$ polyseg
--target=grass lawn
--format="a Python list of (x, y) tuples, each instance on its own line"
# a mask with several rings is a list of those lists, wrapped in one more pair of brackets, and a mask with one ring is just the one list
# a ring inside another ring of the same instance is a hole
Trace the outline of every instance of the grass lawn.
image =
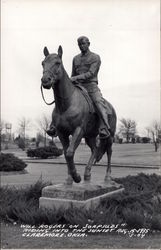
[[(75, 208), (63, 211), (43, 211), (38, 208), (38, 203), (42, 188), (46, 184), (39, 181), (33, 186), (21, 190), (2, 187), (1, 192), (0, 217), (3, 222), (1, 225), (1, 248), (29, 248), (36, 249), (50, 248), (54, 249), (63, 248), (111, 248), (115, 249), (124, 248), (135, 248), (152, 249), (161, 247), (161, 201), (160, 197), (161, 189), (161, 177), (156, 175), (148, 176), (144, 174), (140, 174), (139, 176), (132, 177), (128, 177), (116, 180), (120, 183), (124, 183), (125, 192), (114, 197), (109, 198), (101, 203), (97, 210), (83, 211)], [(31, 236), (31, 232), (27, 233), (28, 235), (24, 235), (26, 227), (23, 229), (22, 225), (33, 225), (36, 230), (41, 228), (42, 225), (46, 225), (48, 229), (49, 225), (64, 225), (79, 225), (78, 231), (79, 230), (83, 229), (87, 223), (91, 229), (91, 225), (95, 229), (94, 225), (117, 225), (116, 229), (110, 233), (106, 232), (97, 233), (86, 230), (84, 234), (75, 235), (67, 234), (73, 231), (69, 230), (60, 237), (60, 235), (41, 237)], [(147, 233), (142, 235), (135, 230), (147, 229)], [(128, 234), (134, 230), (138, 233), (134, 235)], [(119, 230), (121, 229), (125, 229), (121, 232)]]
[[(154, 145), (149, 143), (147, 144), (140, 143), (132, 144), (120, 144), (114, 143), (113, 146), (112, 164), (129, 165), (134, 165), (155, 166), (160, 166), (161, 164), (161, 147), (159, 147), (158, 152), (155, 152), (154, 147)], [(81, 143), (76, 151), (75, 156), (75, 162), (84, 163), (85, 165), (88, 161), (90, 156), (90, 150), (88, 146), (86, 145)], [(13, 153), (17, 156), (21, 158), (26, 158), (27, 156), (26, 152), (21, 150), (22, 149), (14, 148), (10, 148), (7, 150), (2, 151), (5, 153)], [(61, 156), (54, 159), (50, 159), (56, 162), (63, 161), (65, 156)], [(103, 164), (107, 164), (107, 159), (106, 154), (105, 154), (102, 159), (99, 163)], [(62, 148), (61, 144), (57, 141), (57, 146), (58, 148)]]
[[(10, 198), (13, 203), (12, 210), (8, 198), (5, 199), (5, 192), (4, 195), (4, 199), (1, 200), (3, 206), (1, 218), (5, 218), (4, 213), (5, 209), (10, 213), (8, 219), (10, 220), (1, 223), (1, 248), (12, 249), (20, 248), (23, 249), (40, 249), (49, 248), (53, 249), (64, 248), (97, 248), (99, 249), (104, 248), (108, 249), (110, 248), (117, 249), (124, 248), (161, 249), (161, 233), (158, 231), (153, 231), (147, 234), (143, 238), (134, 236), (130, 238), (128, 234), (109, 233), (93, 234), (88, 234), (84, 237), (45, 237), (47, 238), (39, 237), (40, 238), (32, 237), (22, 237), (22, 229), (20, 225), (15, 223), (14, 216), (12, 218), (11, 213), (15, 214), (15, 212), (25, 216), (25, 209), (29, 209), (27, 207), (29, 202), (25, 203), (27, 201), (17, 200), (18, 193), (11, 193)], [(126, 189), (127, 192), (124, 200), (119, 198), (115, 200), (113, 206), (118, 209), (111, 210), (109, 218), (116, 214), (122, 213), (122, 206), (131, 210), (126, 210), (126, 216), (132, 218), (131, 213), (133, 216), (133, 224), (136, 220), (136, 214), (140, 219), (140, 211), (144, 212), (146, 208), (148, 212), (144, 214), (148, 223), (148, 218), (156, 212), (157, 217), (155, 217), (155, 224), (157, 224), (157, 218), (160, 218), (160, 208), (161, 203), (160, 196), (161, 191), (159, 181), (157, 187), (155, 179), (149, 181), (149, 177), (145, 177), (145, 183), (142, 178), (137, 182), (135, 177), (131, 177), (131, 182), (127, 182)], [(124, 145), (114, 144), (113, 149), (114, 152), (112, 162), (116, 164), (118, 163), (125, 164), (140, 164), (154, 166), (159, 166), (160, 162), (160, 152), (155, 152), (152, 144), (122, 144)], [(76, 154), (76, 161), (83, 162), (87, 162), (90, 153), (88, 147), (81, 144)], [(26, 156), (24, 151), (15, 150), (15, 154), (22, 157)], [(103, 163), (106, 162), (105, 156), (102, 160)], [(15, 184), (17, 184), (17, 177), (15, 177)], [(152, 189), (155, 193), (155, 196), (151, 193)], [(21, 178), (22, 174), (20, 178), (24, 183), (24, 178)], [(100, 172), (105, 169), (99, 168)], [(143, 196), (145, 199), (145, 204), (143, 201)], [(127, 215), (130, 211), (130, 216)], [(104, 216), (103, 220), (107, 219)], [(6, 150), (6, 152), (12, 150)], [(56, 159), (50, 159), (54, 161)], [(102, 172), (100, 176), (103, 176)], [(135, 211), (134, 209), (139, 209)], [(5, 200), (6, 206), (4, 203)]]
[(22, 229), (19, 225), (7, 224), (1, 223), (1, 248), (11, 248), (16, 249), (14, 248), (31, 249), (29, 248), (36, 249), (34, 248), (40, 249), (49, 248), (47, 249), (54, 248), (52, 249), (65, 248), (107, 248), (105, 249), (112, 248), (116, 249), (123, 248), (150, 249), (150, 248), (154, 249), (159, 249), (161, 246), (161, 233), (156, 233), (158, 232), (147, 234), (144, 238), (136, 237), (131, 237), (131, 238), (127, 235), (119, 235), (115, 233), (98, 234), (90, 235), (84, 238), (78, 237), (70, 237), (56, 238), (58, 237), (52, 238), (51, 237), (45, 238), (34, 238), (22, 237)]
[[(118, 144), (114, 143), (113, 145), (112, 164), (129, 165), (134, 165), (155, 166), (160, 166), (161, 164), (161, 160), (160, 149), (159, 147), (158, 152), (155, 152), (153, 144), (144, 144), (140, 143), (134, 144)], [(88, 161), (90, 155), (90, 151), (88, 147), (88, 146), (81, 144), (77, 150), (76, 153), (75, 159), (79, 162), (83, 161), (86, 162)], [(105, 164), (107, 163), (107, 159), (106, 154), (105, 154), (102, 159), (99, 163)]]

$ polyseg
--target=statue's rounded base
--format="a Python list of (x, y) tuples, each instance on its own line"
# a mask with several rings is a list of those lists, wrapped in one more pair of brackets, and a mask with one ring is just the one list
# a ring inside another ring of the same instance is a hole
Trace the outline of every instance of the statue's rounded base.
[(42, 193), (42, 197), (40, 197), (39, 202), (39, 207), (45, 209), (55, 209), (53, 210), (74, 208), (94, 209), (99, 206), (102, 200), (105, 200), (118, 194), (119, 193), (123, 192), (124, 188), (123, 187), (118, 185), (117, 187), (115, 186), (106, 185), (105, 183), (95, 184), (84, 182), (85, 183), (75, 184), (71, 185), (73, 186), (69, 186), (62, 184), (54, 185), (43, 188)]

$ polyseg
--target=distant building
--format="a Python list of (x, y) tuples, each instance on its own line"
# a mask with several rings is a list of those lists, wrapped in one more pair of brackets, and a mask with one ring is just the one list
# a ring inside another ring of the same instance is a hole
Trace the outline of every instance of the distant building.
[[(119, 133), (117, 134), (119, 142), (121, 142), (122, 139), (122, 143), (127, 142), (127, 133), (123, 131), (119, 131), (121, 132), (117, 132)], [(128, 142), (134, 142), (134, 141), (136, 137), (135, 133), (133, 132), (128, 132)]]

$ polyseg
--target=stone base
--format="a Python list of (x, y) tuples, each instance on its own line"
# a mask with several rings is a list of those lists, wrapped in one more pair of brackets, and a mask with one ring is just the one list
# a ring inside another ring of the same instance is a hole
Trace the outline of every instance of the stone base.
[(117, 184), (113, 185), (108, 185), (105, 183), (95, 184), (83, 182), (85, 183), (75, 184), (71, 186), (63, 184), (53, 185), (43, 188), (42, 193), (42, 197), (40, 197), (39, 202), (39, 206), (40, 208), (51, 209), (68, 209), (72, 207), (88, 209), (92, 208), (93, 209), (94, 209), (99, 205), (101, 201), (107, 198), (115, 195), (123, 191), (124, 189), (121, 185)]

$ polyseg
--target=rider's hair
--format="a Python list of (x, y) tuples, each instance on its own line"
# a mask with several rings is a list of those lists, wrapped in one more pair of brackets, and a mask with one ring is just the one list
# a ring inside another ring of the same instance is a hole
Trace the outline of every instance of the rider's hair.
[(85, 36), (81, 36), (77, 39), (78, 45), (84, 40), (90, 44), (89, 39)]

